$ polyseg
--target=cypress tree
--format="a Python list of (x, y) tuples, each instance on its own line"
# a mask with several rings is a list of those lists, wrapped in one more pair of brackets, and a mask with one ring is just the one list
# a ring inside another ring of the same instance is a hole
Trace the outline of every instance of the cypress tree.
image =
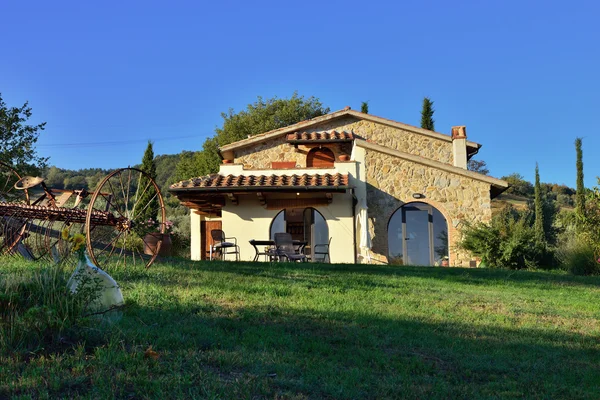
[[(142, 221), (145, 222), (152, 218), (155, 222), (158, 214), (159, 206), (158, 198), (154, 196), (155, 192), (151, 189), (149, 185), (152, 185), (149, 180), (145, 176), (140, 179), (139, 189), (140, 193), (140, 199), (139, 203), (142, 209), (138, 221)], [(149, 141), (142, 160), (141, 170), (147, 173), (152, 179), (156, 180), (156, 165), (154, 159), (153, 145), (151, 141)], [(146, 207), (149, 202), (150, 204)]]
[(365, 101), (361, 103), (361, 112), (367, 114), (369, 113), (369, 110), (368, 101)]
[(580, 219), (585, 217), (585, 196), (584, 177), (583, 172), (582, 149), (582, 139), (578, 137), (575, 141), (576, 153), (576, 168), (577, 172), (576, 189), (576, 214)]
[(540, 183), (539, 170), (538, 164), (536, 161), (535, 176), (534, 201), (535, 209), (535, 218), (534, 227), (536, 235), (539, 240), (545, 240), (544, 223), (543, 202)]
[(433, 108), (433, 102), (426, 96), (423, 100), (423, 104), (421, 114), (421, 128), (433, 131), (435, 130), (434, 123), (433, 115), (435, 111)]

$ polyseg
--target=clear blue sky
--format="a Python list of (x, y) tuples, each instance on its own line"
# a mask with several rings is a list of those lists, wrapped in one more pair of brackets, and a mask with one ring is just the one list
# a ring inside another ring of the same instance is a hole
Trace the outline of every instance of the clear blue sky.
[[(575, 185), (575, 137), (583, 137), (586, 186), (594, 186), (600, 171), (600, 133), (595, 125), (600, 107), (600, 31), (598, 2), (518, 1), (460, 1), (326, 2), (140, 1), (2, 2), (1, 11), (0, 91), (8, 105), (20, 105), (28, 99), (36, 120), (48, 122), (38, 144), (39, 154), (51, 157), (50, 163), (63, 168), (115, 168), (140, 163), (148, 138), (155, 141), (155, 154), (170, 154), (197, 149), (222, 121), (220, 114), (231, 107), (238, 111), (261, 96), (289, 97), (295, 89), (303, 96), (317, 96), (334, 111), (349, 105), (358, 110), (362, 101), (368, 100), (372, 114), (418, 126), (422, 99), (425, 95), (435, 100), (436, 131), (449, 134), (451, 125), (466, 125), (469, 139), (483, 144), (479, 157), (487, 162), (493, 176), (499, 177), (516, 171), (533, 181), (535, 162), (539, 162), (542, 180)], [(99, 143), (103, 145), (62, 146), (63, 144)]]

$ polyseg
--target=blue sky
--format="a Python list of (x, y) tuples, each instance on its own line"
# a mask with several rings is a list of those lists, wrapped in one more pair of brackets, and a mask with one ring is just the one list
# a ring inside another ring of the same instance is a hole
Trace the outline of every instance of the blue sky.
[(427, 95), (435, 101), (436, 131), (449, 134), (451, 125), (466, 125), (469, 139), (484, 144), (478, 157), (487, 162), (493, 176), (499, 177), (516, 171), (533, 181), (535, 162), (539, 162), (542, 181), (575, 185), (575, 137), (583, 137), (585, 184), (593, 187), (600, 172), (600, 160), (593, 153), (600, 148), (600, 136), (595, 124), (600, 106), (600, 26), (597, 22), (600, 8), (597, 2), (511, 1), (397, 1), (391, 2), (315, 1), (291, 2), (239, 1), (201, 2), (196, 1), (58, 2), (4, 2), (1, 9), (0, 93), (10, 106), (29, 101), (36, 121), (48, 122), (38, 144), (39, 154), (51, 157), (50, 163), (63, 168), (116, 168), (140, 163), (148, 138), (155, 141), (155, 154), (170, 154), (197, 149), (222, 121), (220, 114), (231, 107), (239, 111), (258, 97), (289, 97), (296, 89), (300, 95), (318, 97), (334, 111), (349, 105), (358, 110), (362, 101), (369, 101), (371, 114), (418, 126), (422, 98)]

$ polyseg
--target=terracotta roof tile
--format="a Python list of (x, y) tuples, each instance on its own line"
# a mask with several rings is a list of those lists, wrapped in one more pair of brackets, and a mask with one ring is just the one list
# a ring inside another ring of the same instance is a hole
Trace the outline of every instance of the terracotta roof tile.
[(354, 133), (350, 132), (342, 131), (344, 132), (338, 132), (334, 130), (329, 132), (297, 132), (291, 133), (286, 136), (286, 140), (289, 142), (320, 142), (343, 141), (352, 141), (355, 137)]
[(239, 176), (214, 174), (202, 177), (194, 178), (173, 184), (170, 188), (176, 191), (183, 189), (199, 189), (204, 190), (217, 189), (254, 188), (258, 189), (265, 188), (291, 188), (334, 189), (348, 187), (349, 180), (348, 175), (338, 173), (334, 174), (273, 175), (268, 176), (264, 175), (241, 175)]

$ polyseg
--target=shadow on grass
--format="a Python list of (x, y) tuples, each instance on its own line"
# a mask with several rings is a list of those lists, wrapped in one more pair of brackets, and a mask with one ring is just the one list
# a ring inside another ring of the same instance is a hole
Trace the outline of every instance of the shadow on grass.
[[(311, 398), (386, 398), (398, 396), (412, 398), (485, 398), (496, 397), (579, 398), (592, 397), (600, 391), (600, 370), (597, 338), (580, 334), (521, 328), (507, 329), (483, 327), (457, 322), (436, 323), (431, 321), (381, 318), (374, 315), (331, 311), (321, 312), (274, 307), (245, 307), (233, 310), (220, 307), (207, 301), (194, 308), (168, 307), (158, 310), (131, 305), (121, 326), (122, 335), (129, 348), (153, 346), (161, 355), (160, 363), (164, 374), (177, 365), (176, 374), (209, 373), (225, 386), (220, 394), (227, 395), (226, 385), (233, 377), (249, 374), (260, 379), (271, 377), (265, 391), (252, 395), (272, 397), (276, 395), (288, 396), (301, 394)], [(191, 384), (181, 389), (194, 390)]]

